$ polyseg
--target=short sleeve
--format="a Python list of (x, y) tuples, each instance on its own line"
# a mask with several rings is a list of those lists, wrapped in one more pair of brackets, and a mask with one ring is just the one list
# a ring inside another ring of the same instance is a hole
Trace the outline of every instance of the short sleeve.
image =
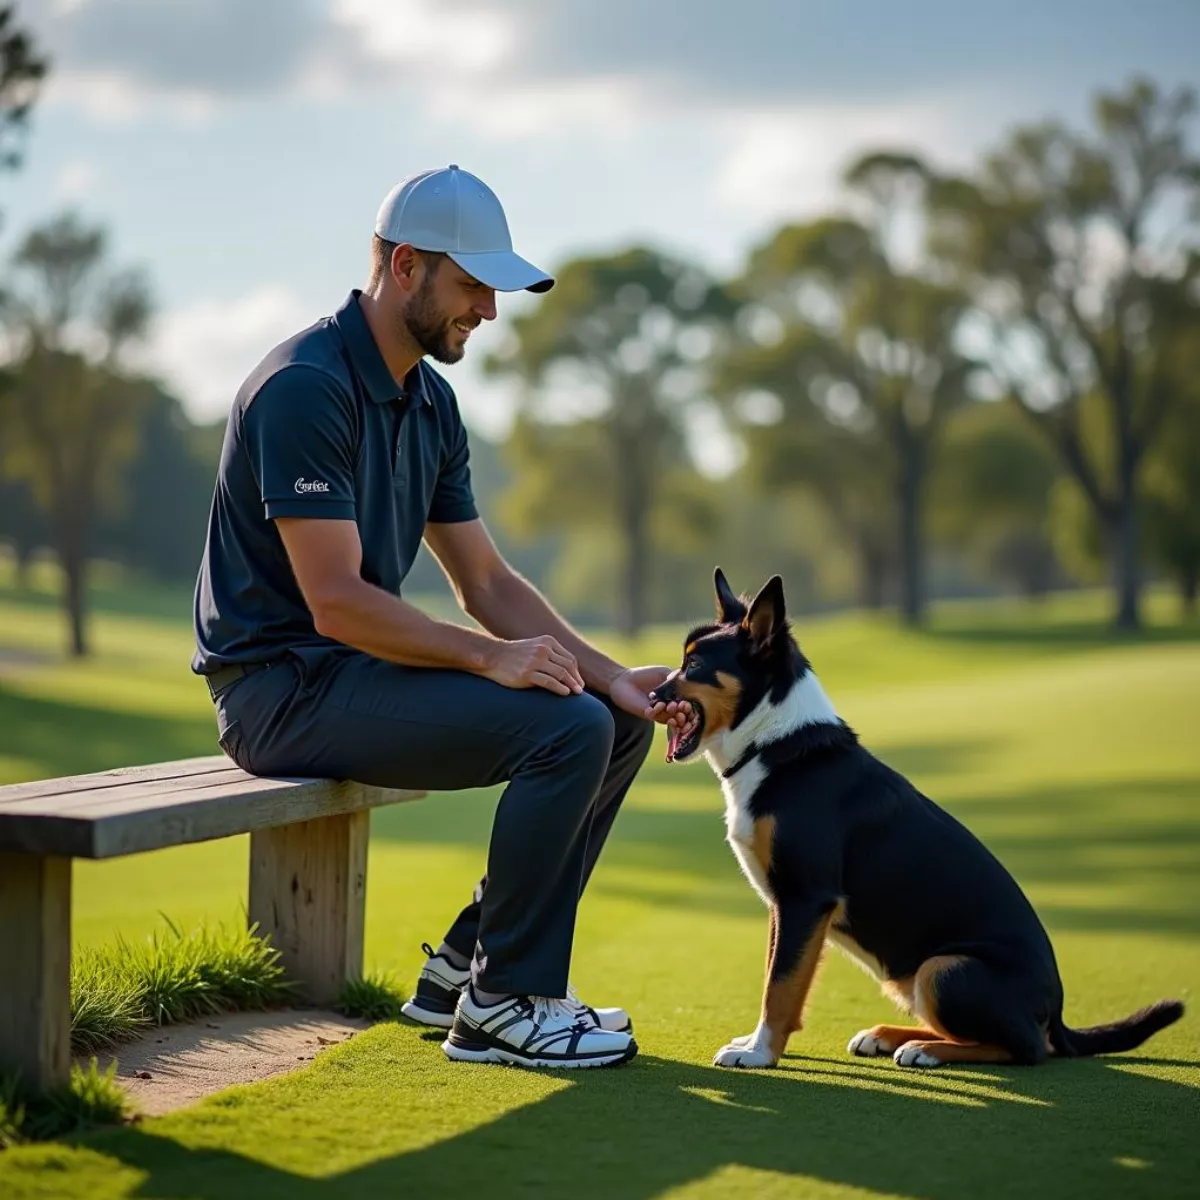
[(471, 487), (469, 464), (469, 451), (467, 435), (456, 405), (451, 403), (450, 410), (452, 415), (447, 432), (448, 451), (444, 455), (428, 514), (428, 521), (432, 523), (459, 523), (476, 519), (478, 514)]
[(354, 520), (356, 514), (354, 484), (355, 434), (356, 421), (351, 397), (327, 373), (301, 364), (284, 368), (265, 382), (248, 406), (242, 418), (244, 440), (260, 490), (266, 518), (305, 517)]

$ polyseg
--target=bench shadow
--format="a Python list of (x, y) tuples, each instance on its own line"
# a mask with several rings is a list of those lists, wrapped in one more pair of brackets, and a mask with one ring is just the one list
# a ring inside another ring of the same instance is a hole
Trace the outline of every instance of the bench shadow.
[[(236, 1153), (187, 1147), (151, 1127), (84, 1138), (89, 1148), (144, 1173), (133, 1195), (148, 1200), (231, 1200), (242, 1197), (335, 1200), (352, 1197), (454, 1195), (582, 1197), (646, 1200), (737, 1166), (801, 1182), (818, 1181), (928, 1200), (1005, 1195), (1170, 1196), (1190, 1194), (1200, 1170), (1200, 1147), (1187, 1130), (1195, 1125), (1196, 1090), (1098, 1060), (1058, 1063), (1035, 1069), (989, 1068), (930, 1074), (903, 1073), (888, 1061), (843, 1062), (795, 1055), (774, 1072), (741, 1073), (644, 1056), (619, 1071), (580, 1072), (553, 1094), (430, 1146), (388, 1155), (341, 1173), (315, 1179)], [(480, 1088), (501, 1086), (500, 1068), (480, 1069)], [(298, 1122), (294, 1136), (300, 1144), (323, 1136)], [(752, 1194), (753, 1178), (728, 1179), (741, 1194)]]

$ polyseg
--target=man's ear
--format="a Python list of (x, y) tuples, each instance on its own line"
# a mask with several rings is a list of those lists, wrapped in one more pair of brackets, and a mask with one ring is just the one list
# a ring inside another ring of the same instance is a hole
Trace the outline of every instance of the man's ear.
[(426, 268), (420, 255), (410, 243), (398, 243), (393, 248), (390, 260), (390, 268), (392, 276), (403, 292), (414, 291), (420, 282), (421, 271)]
[(786, 611), (782, 580), (779, 575), (774, 575), (762, 588), (752, 601), (745, 619), (744, 624), (756, 644), (765, 646), (786, 625)]
[(714, 583), (717, 601), (717, 615), (719, 620), (724, 623), (739, 623), (745, 615), (746, 610), (744, 605), (731, 589), (721, 568), (716, 567), (714, 577)]

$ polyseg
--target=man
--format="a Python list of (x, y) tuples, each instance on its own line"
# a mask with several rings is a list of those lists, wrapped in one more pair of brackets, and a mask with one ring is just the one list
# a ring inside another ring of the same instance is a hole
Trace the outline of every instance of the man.
[[(195, 598), (196, 672), (205, 676), (216, 704), (220, 746), (248, 772), (356, 779), (374, 785), (449, 790), (508, 782), (495, 815), (485, 877), (428, 962), (406, 1011), (412, 1018), (450, 1030), (442, 1049), (453, 1059), (563, 1067), (616, 1064), (637, 1053), (628, 1017), (621, 1009), (589, 1009), (567, 986), (577, 903), (622, 801), (650, 746), (654, 720), (683, 720), (675, 706), (649, 705), (648, 693), (669, 675), (668, 667), (623, 668), (583, 641), (499, 555), (477, 513), (470, 488), (467, 440), (452, 388), (424, 361), (457, 362), (479, 322), (496, 318), (495, 291), (547, 291), (555, 281), (513, 252), (506, 217), (496, 196), (477, 178), (454, 165), (406, 178), (386, 196), (376, 220), (370, 281), (337, 311), (273, 349), (240, 388), (229, 418)], [(400, 600), (400, 589), (423, 537), (452, 583), (461, 606), (487, 633), (433, 620)]]

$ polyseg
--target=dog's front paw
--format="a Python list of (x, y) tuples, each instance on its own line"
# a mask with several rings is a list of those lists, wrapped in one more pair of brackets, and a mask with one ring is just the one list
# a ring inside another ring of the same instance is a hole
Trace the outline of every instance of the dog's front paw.
[(714, 1065), (731, 1068), (772, 1067), (776, 1065), (777, 1057), (768, 1050), (757, 1045), (755, 1035), (749, 1035), (735, 1039), (718, 1051), (714, 1058)]
[(889, 1055), (893, 1053), (895, 1047), (876, 1035), (872, 1029), (867, 1029), (859, 1032), (851, 1039), (847, 1046), (847, 1052), (851, 1055), (862, 1057), (876, 1057)]
[(935, 1055), (931, 1044), (914, 1041), (905, 1044), (896, 1049), (893, 1057), (896, 1064), (903, 1067), (924, 1068), (933, 1068), (943, 1065), (942, 1060)]

